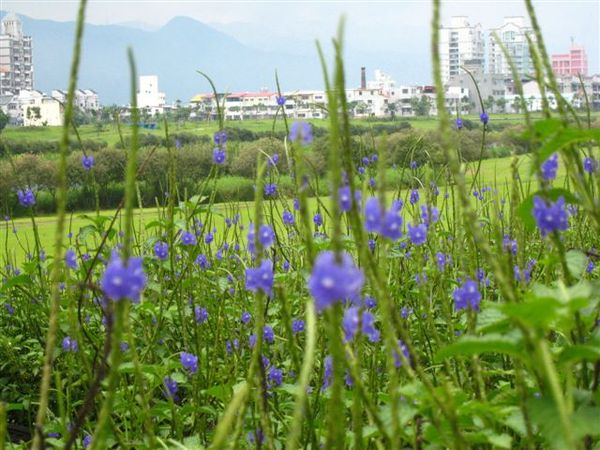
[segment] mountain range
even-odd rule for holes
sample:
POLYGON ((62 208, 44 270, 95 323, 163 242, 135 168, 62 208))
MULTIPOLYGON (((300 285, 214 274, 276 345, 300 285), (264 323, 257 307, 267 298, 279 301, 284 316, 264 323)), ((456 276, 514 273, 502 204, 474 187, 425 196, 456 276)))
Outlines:
MULTIPOLYGON (((211 76, 219 91, 255 91, 262 88, 275 89, 275 71, 277 70, 283 90, 323 89, 322 73, 316 48, 306 36, 296 41, 290 40, 267 48, 245 43, 216 28, 187 17, 176 17, 158 29, 142 28, 136 24, 104 25, 86 24, 78 87, 97 90, 101 104, 127 104, 130 97, 129 71, 126 53, 128 46, 133 47, 138 74, 154 74, 159 76, 159 89, 166 94, 168 104, 178 100, 186 102, 198 92, 210 92, 210 86, 196 71, 200 70, 211 76)), ((21 15, 24 34, 32 36, 34 51, 34 88, 46 92, 67 87, 75 27, 75 23, 35 19, 21 15)), ((369 76, 375 68, 381 68, 398 80, 420 80, 426 82, 430 79, 429 58, 427 51, 415 50, 412 54, 374 49, 369 51, 348 49, 345 60, 348 86, 357 86, 360 78, 360 66, 366 66, 369 76)), ((326 57, 330 60, 331 54, 326 50, 326 57)))

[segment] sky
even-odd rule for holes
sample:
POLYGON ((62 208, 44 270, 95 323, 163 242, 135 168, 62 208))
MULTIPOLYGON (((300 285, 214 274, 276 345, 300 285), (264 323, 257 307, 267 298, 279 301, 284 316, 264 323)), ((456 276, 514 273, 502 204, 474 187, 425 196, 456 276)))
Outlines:
MULTIPOLYGON (((364 52, 397 50, 408 54, 426 49, 431 15, 431 0, 316 1, 258 0, 217 1, 185 0, 88 0, 87 22, 94 24, 124 24, 147 29, 158 28, 177 16, 187 16, 212 26, 231 35, 245 44, 268 50, 305 51, 314 48, 315 38, 327 43, 335 33, 339 17, 344 13, 347 22, 346 29, 347 49, 364 52)), ((591 72, 600 74, 600 0, 540 0, 534 2, 549 53, 567 52, 571 39, 586 47, 591 72)), ((442 3, 442 20, 447 23, 451 15, 467 15, 472 23, 481 23, 485 30, 501 25, 503 16, 526 14, 523 0, 450 0, 442 3)), ((0 0, 0 9, 27 15, 34 18, 62 21, 74 21, 78 4, 76 0, 0 0)))

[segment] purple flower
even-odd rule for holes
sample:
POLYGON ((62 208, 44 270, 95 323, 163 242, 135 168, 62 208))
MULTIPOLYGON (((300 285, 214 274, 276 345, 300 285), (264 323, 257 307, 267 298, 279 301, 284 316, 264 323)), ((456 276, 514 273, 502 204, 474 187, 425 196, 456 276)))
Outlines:
POLYGON ((479 310, 479 306, 481 299, 481 293, 479 292, 477 282, 476 282, 468 278, 461 286, 453 291, 453 296, 455 304, 455 310, 458 311, 467 308, 477 311, 479 310))
POLYGON ((170 377, 166 376, 163 380, 164 387, 163 394, 164 394, 166 398, 170 398, 176 401, 178 400, 178 396, 176 394, 178 390, 178 385, 176 381, 170 377))
POLYGON ((427 228, 425 224, 420 224, 413 227, 409 222, 408 227, 408 235, 412 243, 416 245, 421 245, 425 243, 427 239, 427 228))
POLYGON ((436 223, 439 219, 439 210, 434 206, 421 205, 421 216, 424 224, 429 227, 431 223, 436 223), (431 218, 429 213, 429 212, 431 212, 431 218))
POLYGON ((263 260, 259 268, 246 268, 246 289, 256 293, 259 289, 269 296, 271 296, 272 292, 274 277, 273 268, 273 264, 271 260, 263 260))
POLYGON ((226 159, 226 155, 225 150, 222 149, 218 147, 215 147, 213 151, 213 162, 218 165, 221 165, 225 163, 226 159))
POLYGON ((290 213, 292 212, 285 210, 282 215, 283 221, 284 224, 288 225, 292 225, 295 223, 295 219, 293 213, 290 213))
POLYGON ((201 269, 205 270, 209 268, 210 268, 210 264, 208 260, 206 255, 202 254, 200 254, 196 257, 195 262, 201 269))
POLYGON ((175 142, 175 148, 178 150, 180 150, 182 146, 182 143, 180 139, 176 139, 175 142))
POLYGON ((455 125, 458 130, 459 128, 459 130, 463 128, 463 120, 461 118, 457 118, 455 121, 455 125))
POLYGON ((322 225, 323 223, 323 219, 321 214, 320 213, 316 213, 313 218, 313 221, 314 223, 317 227, 322 225))
POLYGON ((308 145, 312 143, 313 139, 312 127, 309 123, 305 122, 294 122, 291 127, 289 135, 289 138, 292 142, 301 140, 303 145, 308 145))
POLYGON ((182 365, 184 369, 188 370, 192 374, 196 373, 198 369, 198 357, 191 353, 181 352, 180 359, 182 365))
POLYGON ((274 332, 272 327, 268 325, 265 325, 263 329, 263 337, 265 341, 265 342, 270 343, 270 344, 274 342, 274 332))
POLYGON ((488 125, 487 124, 489 120, 489 116, 486 112, 482 112, 480 115, 480 120, 484 125, 488 125))
POLYGON ((594 262, 590 260, 587 265, 586 268, 586 273, 588 273, 588 274, 593 272, 595 267, 594 262))
POLYGON ((329 355, 325 357, 324 364, 324 378, 321 390, 327 389, 326 388, 330 385, 333 374, 333 362, 332 357, 329 355))
POLYGON ((568 229, 568 216, 565 207, 565 202, 564 197, 561 196, 555 203, 547 202, 539 196, 534 196, 534 206, 532 212, 542 236, 544 236, 555 231, 564 231, 568 229))
POLYGON ((352 207, 352 195, 350 186, 344 186, 338 189, 338 193, 339 207, 342 212, 349 212, 352 207))
POLYGON ((82 163, 83 168, 87 171, 91 170, 94 165, 94 159, 93 155, 82 155, 81 161, 82 163))
POLYGON ((282 370, 275 367, 273 367, 269 370, 268 377, 269 381, 274 385, 276 386, 280 386, 283 382, 283 374, 282 370))
POLYGON ((376 241, 373 239, 369 239, 368 244, 369 248, 372 253, 375 251, 376 245, 376 241))
POLYGON ((446 263, 447 261, 445 253, 439 252, 436 255, 436 260, 439 270, 442 271, 445 269, 446 263))
POLYGON ((196 323, 198 324, 202 324, 208 320, 208 311, 204 308, 199 307, 201 306, 195 306, 194 310, 196 323))
POLYGON ((305 329, 305 322, 302 320, 294 320, 292 324, 292 331, 294 335, 295 335, 304 331, 305 329))
POLYGON ((128 298, 135 303, 139 302, 140 296, 146 284, 147 279, 144 271, 142 258, 138 257, 130 257, 128 261, 124 262, 118 254, 114 252, 100 281, 101 288, 105 295, 111 300, 116 301, 128 298))
POLYGON ((361 166, 359 166, 357 170, 360 175, 363 175, 365 172, 365 167, 361 166))
POLYGON ((286 100, 286 99, 282 94, 281 96, 277 96, 276 99, 277 105, 282 106, 285 104, 286 100))
POLYGON ((68 268, 73 269, 77 269, 78 266, 75 251, 72 249, 68 249, 65 254, 65 263, 68 268))
POLYGON ((272 245, 275 239, 275 234, 272 228, 268 225, 262 225, 259 229, 259 240, 263 248, 267 248, 272 245))
POLYGON ((186 231, 184 232, 183 232, 181 236, 181 240, 182 244, 188 246, 192 246, 196 245, 197 241, 196 237, 193 233, 186 231))
POLYGON ((410 355, 408 349, 404 343, 400 340, 398 342, 398 348, 393 350, 394 363, 397 369, 401 367, 403 363, 400 354, 401 354, 408 360, 410 360, 410 355))
POLYGON ((258 446, 263 444, 264 440, 264 434, 260 428, 258 428, 255 432, 251 431, 247 433, 247 439, 250 444, 256 444, 258 448, 258 446))
POLYGON ((597 160, 591 157, 586 157, 583 163, 583 167, 584 171, 590 174, 594 173, 598 170, 599 164, 597 160))
POLYGON ((413 160, 413 161, 410 162, 410 167, 412 170, 416 170, 418 166, 417 162, 413 160))
POLYGON ((68 336, 63 339, 62 344, 63 351, 76 353, 78 350, 78 344, 77 340, 71 338, 71 337, 68 336))
POLYGON ((225 131, 221 130, 214 133, 213 137, 215 145, 224 145, 227 141, 227 135, 225 131))
POLYGON ((276 153, 274 153, 268 160, 268 165, 271 166, 276 166, 279 160, 279 155, 276 153))
POLYGON ((245 325, 248 324, 251 319, 251 314, 248 312, 246 311, 242 313, 240 321, 245 325))
POLYGON ((274 183, 269 183, 264 186, 264 193, 265 197, 274 197, 277 193, 277 185, 274 183))
POLYGON ((509 250, 512 254, 514 257, 517 253, 518 249, 518 245, 516 240, 511 240, 509 235, 504 235, 503 240, 503 247, 505 250, 509 250))
POLYGON ((166 260, 168 257, 169 246, 166 242, 158 241, 157 241, 154 246, 154 253, 157 258, 162 261, 166 260))
POLYGON ((294 210, 299 211, 300 209, 300 203, 299 199, 295 198, 293 200, 293 204, 294 210))
POLYGON ((336 302, 348 299, 352 300, 360 297, 360 291, 364 283, 364 276, 362 270, 356 267, 351 257, 348 253, 344 252, 340 255, 340 262, 336 262, 336 255, 330 251, 326 251, 320 253, 317 257, 314 264, 312 273, 308 282, 308 288, 315 301, 316 308, 319 312, 336 302))
POLYGON ((419 200, 420 198, 419 191, 416 189, 415 189, 411 191, 409 200, 411 204, 412 205, 416 204, 419 200))
POLYGON ((395 202, 389 210, 385 214, 383 218, 383 223, 381 229, 381 234, 385 237, 395 242, 402 236, 402 227, 403 221, 400 213, 401 203, 395 202))
POLYGON ((82 443, 83 449, 85 450, 91 445, 92 441, 92 436, 88 434, 83 438, 82 443))
POLYGON ((29 188, 28 188, 24 190, 18 190, 17 193, 18 199, 21 206, 26 207, 30 207, 34 205, 35 205, 36 201, 35 196, 31 189, 29 188))
POLYGON ((366 311, 362 313, 362 321, 359 312, 359 307, 353 306, 345 311, 342 323, 346 341, 352 341, 358 332, 360 323, 362 322, 362 331, 368 338, 371 342, 375 342, 379 341, 380 334, 374 325, 374 317, 370 312, 366 311))
POLYGON ((370 197, 365 203, 365 228, 367 232, 378 233, 381 231, 382 226, 383 212, 379 201, 377 197, 370 197))
POLYGON ((542 163, 541 170, 542 176, 545 181, 550 181, 555 179, 557 175, 558 165, 558 153, 553 153, 547 160, 542 163))

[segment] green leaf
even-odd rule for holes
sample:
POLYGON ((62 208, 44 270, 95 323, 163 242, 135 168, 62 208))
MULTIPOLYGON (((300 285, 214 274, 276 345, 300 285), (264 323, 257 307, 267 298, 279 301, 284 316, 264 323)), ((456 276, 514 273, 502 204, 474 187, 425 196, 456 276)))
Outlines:
POLYGON ((11 278, 0 288, 0 292, 3 292, 11 288, 18 286, 27 285, 31 285, 32 281, 30 275, 26 274, 21 274, 11 278))
POLYGON ((566 128, 561 127, 548 139, 544 142, 539 150, 539 156, 541 161, 544 161, 555 152, 563 149, 573 144, 581 142, 594 141, 600 142, 600 130, 596 129, 588 129, 566 128))
POLYGON ((586 268, 588 263, 588 258, 582 251, 578 250, 570 250, 565 254, 568 270, 575 278, 580 279, 586 268))
POLYGON ((522 352, 521 339, 515 334, 509 335, 489 334, 481 336, 465 336, 453 343, 439 350, 435 357, 435 362, 440 362, 444 359, 455 356, 468 356, 477 355, 483 353, 499 353, 508 354, 514 356, 520 356, 522 352))
POLYGON ((567 347, 560 353, 559 360, 560 363, 571 363, 577 361, 584 360, 593 361, 600 360, 600 343, 596 342, 596 343, 585 344, 579 345, 575 345, 567 347))

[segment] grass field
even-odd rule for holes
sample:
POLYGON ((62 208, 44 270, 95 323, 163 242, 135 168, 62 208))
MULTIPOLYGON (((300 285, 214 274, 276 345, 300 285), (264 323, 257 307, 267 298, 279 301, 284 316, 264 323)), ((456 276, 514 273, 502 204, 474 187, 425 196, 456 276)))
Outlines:
MULTIPOLYGON (((10 222, 5 222, 0 229, 0 243, 3 253, 9 253, 11 259, 20 262, 24 259, 25 255, 34 248, 34 236, 31 218, 20 218, 10 222)), ((483 160, 481 165, 479 179, 482 183, 507 187, 510 180, 512 157, 483 160)), ((235 204, 216 204, 213 209, 214 225, 218 231, 222 231, 225 217, 232 217, 235 209, 240 211, 243 222, 248 222, 253 216, 254 211, 253 202, 243 202, 235 204)), ((36 216, 36 222, 41 243, 48 252, 52 251, 56 221, 55 216, 36 216)), ((68 232, 72 232, 75 237, 82 228, 92 223, 90 217, 95 216, 95 212, 82 212, 78 211, 70 214, 67 225, 68 232)), ((140 235, 143 235, 144 225, 157 219, 160 213, 157 208, 148 208, 135 211, 136 222, 140 235)), ((530 171, 531 158, 527 155, 519 157, 519 170, 522 180, 526 182, 532 179, 530 171)), ((467 176, 470 181, 477 168, 477 163, 473 162, 467 166, 467 176)), ((112 217, 117 210, 104 210, 99 213, 103 216, 112 217)), ((317 199, 310 199, 311 210, 317 211, 317 199)), ((402 191, 401 197, 407 196, 408 191, 402 191)), ((329 199, 321 198, 326 206, 329 199)), ((559 171, 559 178, 564 175, 559 171)), ((116 225, 122 225, 118 221, 116 225)), ((118 230, 123 227, 117 226, 118 230)), ((120 215, 117 221, 121 220, 120 215)))
MULTIPOLYGON (((3 131, 2 136, 7 139, 30 141, 59 141, 62 127, 9 127, 3 131)), ((106 141, 110 146, 115 144, 120 140, 116 125, 106 125, 99 131, 95 125, 85 125, 78 128, 82 140, 106 141)), ((169 133, 176 133, 184 132, 193 134, 210 136, 217 130, 218 126, 216 122, 187 122, 182 124, 174 123, 169 123, 169 133)), ((242 121, 228 121, 226 126, 232 128, 241 128, 256 132, 267 132, 273 130, 273 122, 269 120, 246 120, 242 121)), ((437 126, 437 119, 433 117, 418 118, 410 117, 396 117, 396 124, 407 120, 413 128, 430 130, 437 126)), ((491 123, 522 123, 522 116, 511 114, 498 114, 493 116, 491 123)), ((390 124, 394 122, 371 119, 353 119, 352 123, 366 128, 378 124, 390 124)), ((163 136, 165 132, 163 124, 159 123, 159 128, 155 130, 141 129, 141 133, 163 136)), ((314 126, 325 127, 329 124, 327 119, 311 119, 310 121, 314 126)), ((284 122, 279 118, 275 127, 275 131, 285 131, 284 122)), ((130 128, 126 125, 122 125, 123 136, 129 136, 130 128)), ((478 122, 479 118, 475 116, 464 116, 464 118, 478 122)))

